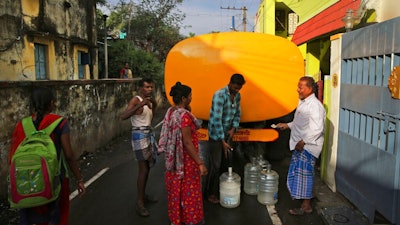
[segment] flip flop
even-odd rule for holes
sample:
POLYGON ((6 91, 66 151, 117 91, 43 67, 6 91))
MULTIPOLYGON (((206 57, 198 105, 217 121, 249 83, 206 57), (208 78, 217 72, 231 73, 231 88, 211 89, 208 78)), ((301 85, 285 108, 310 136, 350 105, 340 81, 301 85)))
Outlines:
POLYGON ((208 198, 208 201, 213 204, 218 204, 219 203, 219 199, 214 195, 210 195, 208 198))
POLYGON ((294 209, 290 209, 289 212, 292 216, 293 215, 300 216, 305 214, 309 214, 312 213, 313 210, 311 209, 305 210, 301 208, 296 208, 294 209))
POLYGON ((139 215, 143 217, 147 217, 151 215, 150 214, 148 210, 142 205, 136 204, 136 211, 139 215))

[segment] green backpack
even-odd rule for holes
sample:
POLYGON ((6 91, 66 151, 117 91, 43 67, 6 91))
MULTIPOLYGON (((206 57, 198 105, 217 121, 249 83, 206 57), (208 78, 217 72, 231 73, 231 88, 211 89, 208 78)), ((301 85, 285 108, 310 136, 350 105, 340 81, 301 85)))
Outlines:
POLYGON ((27 117, 22 120, 22 124, 26 137, 17 148, 11 160, 10 169, 8 180, 9 186, 9 202, 11 208, 28 208, 43 205, 53 201, 57 199, 61 190, 60 171, 62 158, 58 159, 56 148, 54 143, 50 135, 63 118, 61 117, 44 129, 37 131, 34 125, 31 117, 27 117))

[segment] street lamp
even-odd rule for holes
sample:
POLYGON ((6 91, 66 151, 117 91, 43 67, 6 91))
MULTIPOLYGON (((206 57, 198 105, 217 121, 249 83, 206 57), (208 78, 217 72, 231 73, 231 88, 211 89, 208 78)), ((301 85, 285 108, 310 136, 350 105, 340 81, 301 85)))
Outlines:
POLYGON ((108 60, 107 43, 107 34, 106 21, 108 17, 109 16, 104 14, 103 16, 104 24, 104 52, 105 56, 104 54, 105 60, 105 77, 107 80, 108 76, 108 60))
POLYGON ((348 9, 346 13, 345 17, 342 18, 342 22, 343 21, 345 25, 346 31, 347 32, 351 31, 357 19, 353 14, 353 10, 352 9, 348 9))

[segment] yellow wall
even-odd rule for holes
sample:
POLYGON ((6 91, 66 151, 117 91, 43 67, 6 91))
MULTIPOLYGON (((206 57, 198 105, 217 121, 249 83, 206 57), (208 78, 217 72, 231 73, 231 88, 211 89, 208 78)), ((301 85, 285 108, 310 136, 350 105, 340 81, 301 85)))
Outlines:
POLYGON ((307 47, 306 60, 306 74, 312 76, 316 82, 317 81, 319 80, 320 68, 320 59, 319 61, 320 56, 319 41, 317 41, 313 42, 307 43, 307 47))
POLYGON ((303 44, 299 46, 298 47, 303 57, 304 61, 304 73, 303 75, 307 74, 306 73, 306 62, 307 48, 307 44, 303 44))
POLYGON ((299 1, 287 0, 281 0, 278 2, 282 2, 285 4, 298 15, 299 15, 299 24, 301 24, 318 14, 325 9, 339 1, 340 0, 303 0, 299 1))
POLYGON ((85 79, 98 79, 96 36, 95 28, 92 23, 88 22, 87 17, 95 16, 92 11, 81 4, 79 4, 79 0, 69 0, 73 7, 65 8, 62 3, 52 1, 30 0, 14 0, 9 9, 2 11, 4 17, 13 19, 0 20, 0 27, 5 27, 6 31, 2 30, 0 40, 0 44, 5 50, 0 52, 0 81, 25 81, 36 80, 34 48, 35 43, 47 46, 46 61, 46 79, 51 80, 69 80, 78 79, 77 51, 82 51, 88 53, 90 51, 91 65, 85 65, 85 79), (44 28, 38 30, 39 26, 44 28))
POLYGON ((27 16, 24 18, 29 18, 38 16, 39 12, 39 0, 23 0, 21 1, 22 11, 25 16, 27 16))
POLYGON ((257 32, 270 34, 275 35, 275 0, 263 0, 260 4, 258 11, 258 23, 256 27, 258 29, 254 30, 257 32))

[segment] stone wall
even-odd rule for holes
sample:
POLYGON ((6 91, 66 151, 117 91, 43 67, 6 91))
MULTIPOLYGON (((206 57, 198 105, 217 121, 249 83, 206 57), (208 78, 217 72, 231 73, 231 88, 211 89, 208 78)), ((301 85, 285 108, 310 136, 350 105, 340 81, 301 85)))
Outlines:
POLYGON ((41 85, 51 87, 54 91, 57 98, 57 108, 54 113, 62 115, 68 119, 71 127, 71 139, 72 147, 77 157, 86 152, 93 152, 98 148, 104 146, 112 140, 130 129, 130 124, 129 120, 121 121, 118 116, 126 107, 129 101, 132 97, 137 85, 137 81, 115 80, 80 80, 76 81, 55 81, 33 82, 0 82, 0 127, 2 127, 2 132, 0 132, 0 199, 7 196, 7 187, 6 178, 9 170, 7 161, 9 154, 11 136, 15 125, 21 118, 30 114, 29 103, 30 94, 33 87, 41 85))

